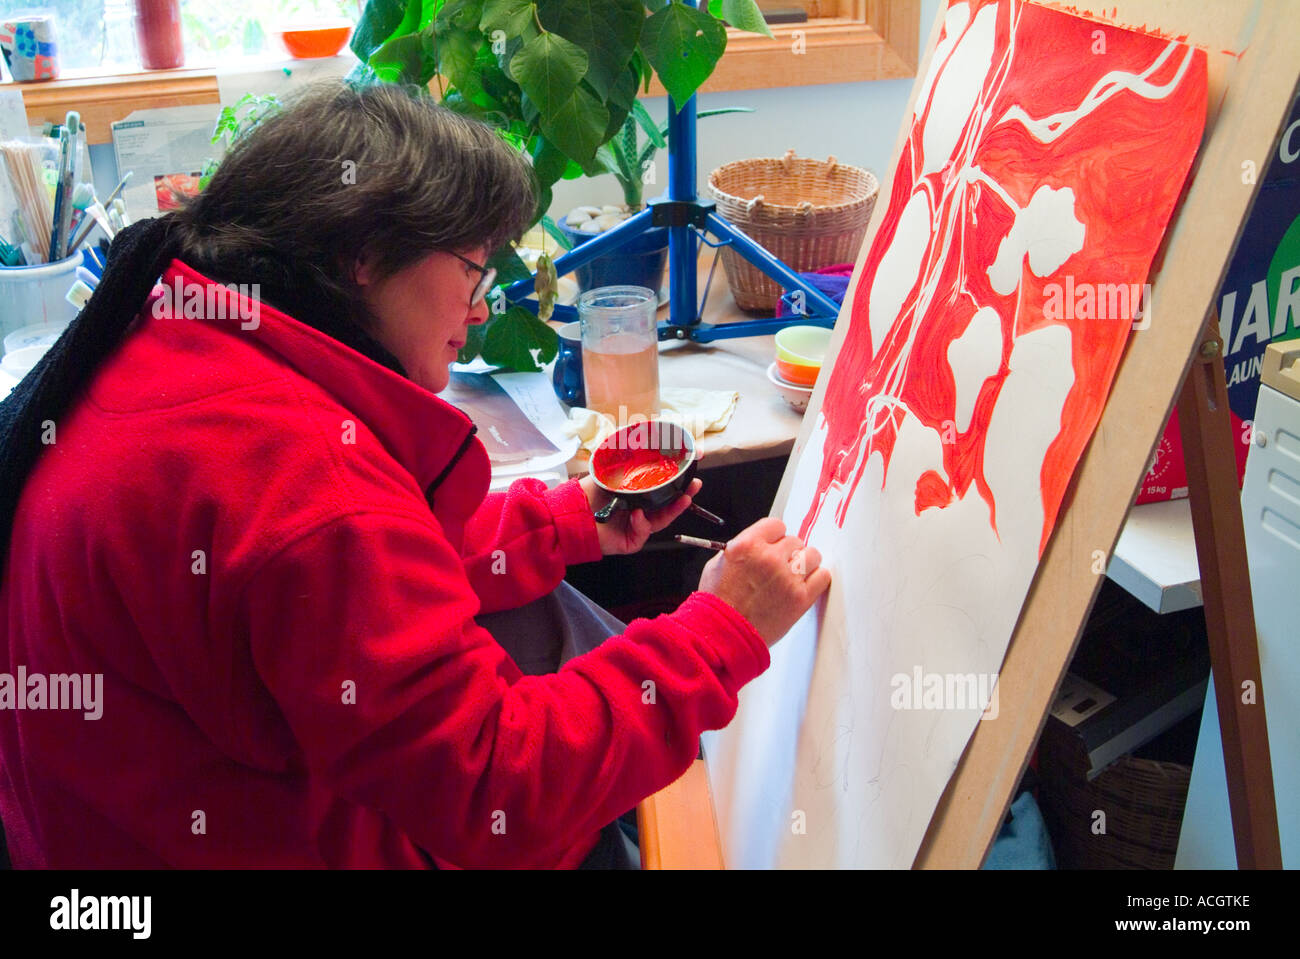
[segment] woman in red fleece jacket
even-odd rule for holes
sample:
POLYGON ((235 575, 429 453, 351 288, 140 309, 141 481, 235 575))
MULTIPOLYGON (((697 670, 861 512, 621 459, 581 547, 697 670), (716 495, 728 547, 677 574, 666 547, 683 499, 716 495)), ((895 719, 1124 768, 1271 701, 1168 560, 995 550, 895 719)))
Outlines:
POLYGON ((182 211, 132 226, 115 241, 105 275, 86 310, 0 408, 0 542, 6 546, 0 604, 0 814, 16 866, 580 866, 613 819, 681 774, 696 754, 699 733, 730 721, 739 688, 768 666, 767 650, 829 585, 817 555, 770 518, 741 533, 707 566, 699 588, 674 614, 639 621, 548 675, 526 675, 475 618, 541 601, 558 590, 567 564, 635 550, 688 506, 689 496, 653 515, 625 514, 621 525, 596 526, 594 486, 573 481, 550 491, 527 479, 488 496, 488 458, 465 415, 436 397, 470 325, 487 319, 485 257, 529 222, 535 202, 529 166, 491 130, 389 86, 354 89, 329 83, 262 124, 225 158, 207 191, 182 211), (55 681, 83 695, 75 710, 54 700, 55 681))

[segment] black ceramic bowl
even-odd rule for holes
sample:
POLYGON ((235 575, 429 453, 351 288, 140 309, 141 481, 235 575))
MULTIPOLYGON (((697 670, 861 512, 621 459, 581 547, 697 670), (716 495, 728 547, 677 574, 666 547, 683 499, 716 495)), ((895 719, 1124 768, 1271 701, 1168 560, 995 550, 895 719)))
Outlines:
POLYGON ((677 424, 657 420, 628 425, 617 430, 604 440, 591 457, 591 473, 596 485, 611 495, 611 501, 595 513, 596 522, 607 522, 614 511, 620 509, 653 511, 669 504, 680 496, 694 475, 698 466, 693 436, 677 424))

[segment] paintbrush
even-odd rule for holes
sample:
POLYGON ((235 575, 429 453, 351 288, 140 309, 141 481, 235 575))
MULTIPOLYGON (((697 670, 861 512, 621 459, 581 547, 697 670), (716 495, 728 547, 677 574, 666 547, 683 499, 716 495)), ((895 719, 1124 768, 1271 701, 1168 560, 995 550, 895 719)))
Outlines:
POLYGON ((133 170, 128 170, 105 200, 104 203, 105 207, 111 206, 133 175, 133 170))
POLYGON ((718 551, 725 551, 727 544, 724 542, 700 538, 682 534, 675 534, 674 539, 678 542, 688 545, 711 549, 718 551))
POLYGON ((84 208, 86 214, 85 221, 70 245, 69 252, 73 252, 84 242, 97 222, 110 240, 115 236, 116 231, 110 223, 104 206, 95 199, 94 189, 91 184, 84 183, 78 185, 75 196, 79 199, 87 199, 84 208))
POLYGON ((692 502, 689 507, 690 511, 717 525, 725 525, 725 520, 692 502))
POLYGON ((68 111, 59 136, 60 150, 48 262, 56 262, 64 258, 71 232, 70 227, 73 210, 73 196, 80 167, 80 117, 78 111, 68 111))

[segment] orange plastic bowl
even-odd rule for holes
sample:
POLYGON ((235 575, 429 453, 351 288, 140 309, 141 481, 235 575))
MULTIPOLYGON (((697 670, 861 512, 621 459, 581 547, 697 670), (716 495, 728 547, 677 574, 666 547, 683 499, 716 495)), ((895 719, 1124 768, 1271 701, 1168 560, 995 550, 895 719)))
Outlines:
POLYGON ((789 383, 802 386, 814 386, 821 367, 794 363, 778 358, 776 362, 777 371, 781 377, 789 383))
POLYGON ((348 41, 352 27, 346 23, 315 26, 307 26, 287 28, 281 32, 281 38, 287 50, 292 57, 300 59, 322 58, 336 56, 348 41))

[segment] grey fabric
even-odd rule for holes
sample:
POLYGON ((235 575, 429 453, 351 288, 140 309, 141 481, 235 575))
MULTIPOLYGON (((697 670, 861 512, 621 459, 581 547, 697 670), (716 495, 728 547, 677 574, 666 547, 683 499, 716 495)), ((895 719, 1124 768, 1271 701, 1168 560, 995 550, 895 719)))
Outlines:
POLYGON ((627 626, 564 581, 551 593, 520 608, 478 615, 476 622, 490 633, 526 675, 538 675, 555 672, 567 661, 594 649, 606 639, 625 630, 627 626))
POLYGON ((580 866, 579 870, 640 870, 640 855, 638 847, 626 833, 617 820, 606 825, 602 830, 599 841, 580 866))
MULTIPOLYGON (((596 648, 606 639, 625 630, 627 626, 564 581, 550 594, 519 608, 479 615, 475 621, 490 633, 526 675, 539 675, 556 672, 564 663, 596 648)), ((615 820, 603 828, 598 842, 579 869, 640 869, 640 850, 615 820)))

